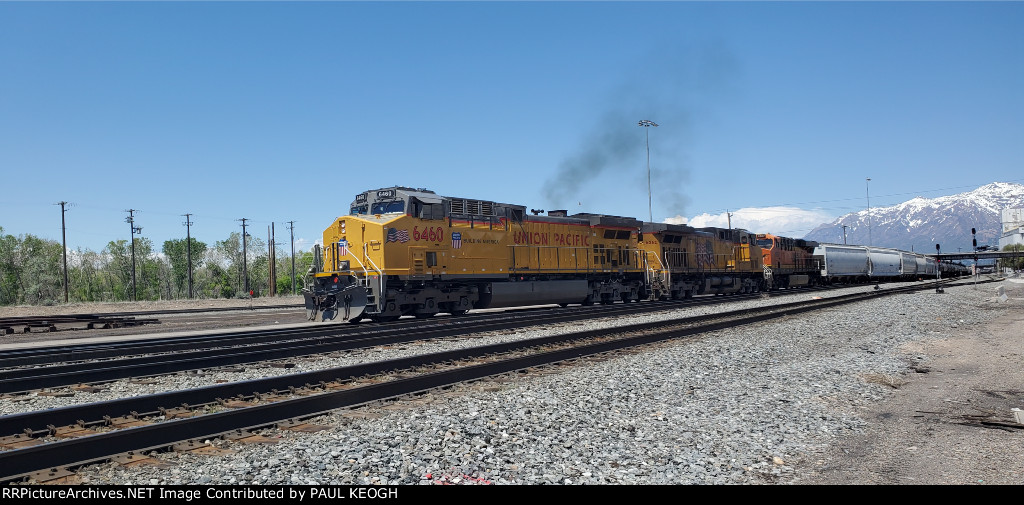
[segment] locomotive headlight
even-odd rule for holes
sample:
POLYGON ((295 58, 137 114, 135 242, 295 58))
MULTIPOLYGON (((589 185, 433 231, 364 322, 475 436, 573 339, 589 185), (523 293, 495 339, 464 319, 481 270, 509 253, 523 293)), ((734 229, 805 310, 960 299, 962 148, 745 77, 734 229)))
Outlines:
POLYGON ((339 268, 340 270, 344 270, 346 271, 350 269, 350 262, 346 260, 344 261, 339 262, 339 268))

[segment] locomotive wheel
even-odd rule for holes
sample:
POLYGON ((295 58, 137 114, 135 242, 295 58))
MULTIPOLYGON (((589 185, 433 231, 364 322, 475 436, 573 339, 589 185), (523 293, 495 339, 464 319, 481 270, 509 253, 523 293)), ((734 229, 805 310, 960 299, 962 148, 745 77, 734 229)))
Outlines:
POLYGON ((315 307, 313 308, 307 308, 306 311, 307 320, 309 321, 313 321, 315 320, 318 313, 318 309, 315 307))

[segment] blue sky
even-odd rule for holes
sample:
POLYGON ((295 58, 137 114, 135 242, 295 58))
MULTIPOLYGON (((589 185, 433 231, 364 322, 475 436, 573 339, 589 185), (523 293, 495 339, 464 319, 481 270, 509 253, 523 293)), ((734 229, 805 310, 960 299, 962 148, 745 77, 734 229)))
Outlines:
POLYGON ((125 209, 134 209, 143 235, 157 243, 186 236, 182 214, 193 213, 193 235, 210 244, 240 230, 239 218, 248 218, 257 238, 275 221, 279 244, 287 244, 286 221, 294 221, 299 249, 307 249, 362 190, 395 185, 425 187, 445 195, 648 219, 646 133, 650 134, 654 219, 724 226, 724 212, 733 211, 732 226, 794 236, 843 214, 875 206, 966 191, 991 182, 1024 181, 1024 2, 649 2, 309 2, 207 2, 0 3, 0 228, 60 240, 60 200, 69 201, 67 245, 100 251, 110 240, 129 239, 125 209), (659 123, 645 132, 641 118, 659 123))

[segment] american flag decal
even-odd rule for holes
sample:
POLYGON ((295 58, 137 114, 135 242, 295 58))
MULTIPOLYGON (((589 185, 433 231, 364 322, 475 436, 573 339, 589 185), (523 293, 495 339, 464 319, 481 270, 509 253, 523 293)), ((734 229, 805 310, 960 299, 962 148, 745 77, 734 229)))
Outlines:
POLYGON ((347 248, 347 244, 348 246, 347 240, 341 240, 338 244, 338 255, 339 257, 347 255, 348 253, 347 248))
POLYGON ((398 230, 395 228, 389 228, 386 238, 386 242, 397 242, 404 243, 409 241, 409 235, 407 230, 398 230))
POLYGON ((461 248, 462 242, 461 237, 461 233, 459 232, 455 232, 451 234, 452 240, 452 248, 457 249, 461 248))

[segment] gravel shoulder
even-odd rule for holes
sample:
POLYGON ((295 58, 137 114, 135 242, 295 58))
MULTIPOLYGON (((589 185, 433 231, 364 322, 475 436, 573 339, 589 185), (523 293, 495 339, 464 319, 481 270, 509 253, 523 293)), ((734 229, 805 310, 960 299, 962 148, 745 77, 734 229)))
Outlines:
MULTIPOLYGON (((817 459, 804 458, 797 473, 806 473, 793 480, 802 484, 1021 484, 1024 480, 1024 461, 1021 456, 1024 439, 1024 426, 1010 428, 1002 423, 1015 424, 1011 409, 1024 407, 1024 282, 1003 283, 1008 300, 1000 301, 994 297, 982 298, 977 310, 982 320, 975 324, 957 324, 960 320, 956 312, 935 320, 934 324, 951 323, 949 338, 908 342, 900 347, 903 352, 920 358, 905 374, 889 377, 893 392, 885 401, 864 405, 857 414, 867 422, 866 432, 840 439, 817 459)), ((974 288, 960 288, 996 294, 992 283, 974 288)))

